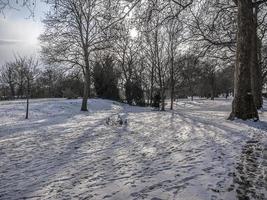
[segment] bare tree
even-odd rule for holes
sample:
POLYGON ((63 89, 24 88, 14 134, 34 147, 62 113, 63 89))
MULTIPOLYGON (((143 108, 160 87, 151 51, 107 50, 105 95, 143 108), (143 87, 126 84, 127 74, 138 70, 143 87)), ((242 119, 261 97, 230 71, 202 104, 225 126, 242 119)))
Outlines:
POLYGON ((12 63, 17 67, 15 68, 20 68, 24 76, 22 76, 26 79, 23 82, 25 83, 26 93, 26 114, 25 119, 28 119, 29 117, 29 100, 31 97, 31 88, 39 73, 38 72, 38 60, 37 60, 33 57, 25 57, 17 56, 19 57, 15 57, 15 61, 12 63))
POLYGON ((81 109, 83 111, 87 111, 87 99, 90 94, 91 76, 91 68, 90 64, 92 52, 107 48, 109 45, 108 41, 112 36, 107 30, 106 18, 103 1, 97 0, 91 0, 87 1, 81 0, 77 1, 73 0, 57 0, 57 9, 50 12, 44 21, 46 28, 45 33, 40 37, 42 44, 42 52, 44 59, 50 63, 60 63, 66 65, 70 68, 80 67, 82 69, 84 77, 84 88, 83 99, 81 109))
POLYGON ((12 99, 15 98, 15 91, 17 75, 16 72, 16 67, 13 62, 8 62, 2 67, 1 74, 1 82, 7 84, 9 87, 10 91, 10 95, 12 99))
POLYGON ((38 61, 36 60, 32 57, 28 58, 21 58, 20 61, 22 65, 23 63, 25 67, 25 71, 26 85, 26 98, 27 102, 26 111, 26 117, 24 118, 28 119, 29 113, 29 101, 31 93, 31 87, 34 81, 38 75, 38 61))
POLYGON ((175 59, 178 59, 177 48, 178 50, 179 45, 181 42, 179 35, 181 34, 182 28, 182 24, 178 21, 173 19, 168 23, 166 28, 166 32, 168 36, 167 47, 168 58, 170 77, 169 86, 170 84, 170 94, 171 102, 170 109, 173 110, 173 107, 175 95, 176 78, 175 76, 177 67, 175 67, 175 59))
POLYGON ((238 0, 234 0, 238 7, 238 22, 237 45, 236 59, 235 76, 235 96, 232 108, 232 112, 229 119, 240 118, 245 120, 248 119, 253 119, 257 120, 259 118, 254 99, 253 94, 255 89, 253 89, 255 76, 253 76, 255 64, 255 48, 257 38, 255 28, 255 16, 253 13, 253 8, 267 1, 238 0))

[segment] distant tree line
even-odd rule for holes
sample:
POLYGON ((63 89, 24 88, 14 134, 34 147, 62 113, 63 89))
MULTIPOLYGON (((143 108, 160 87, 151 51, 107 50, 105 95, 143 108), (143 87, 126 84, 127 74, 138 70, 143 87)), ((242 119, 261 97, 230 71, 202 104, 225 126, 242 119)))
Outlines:
POLYGON ((82 95, 82 90, 83 86, 82 81, 80 77, 79 72, 76 73, 74 72, 67 74, 62 73, 62 71, 49 66, 49 67, 36 66, 36 69, 32 72, 28 70, 28 66, 19 61, 22 60, 28 60, 33 58, 22 57, 24 58, 16 59, 13 61, 8 62, 0 68, 0 100, 26 99, 27 93, 28 83, 28 79, 29 75, 32 76, 30 90, 30 94, 31 98, 56 98, 62 97, 71 98, 78 97, 82 95))
MULTIPOLYGON (((36 65, 34 70, 30 71, 26 62, 34 58, 20 57, 3 65, 0 71, 0 100, 26 99, 29 90, 30 98, 77 98, 83 96, 84 86, 82 73, 78 70, 69 70, 64 73, 63 69, 59 67, 51 66, 36 65), (30 76, 30 89, 28 85, 30 76)), ((160 92, 159 86, 155 84, 153 89, 155 91, 151 97, 149 88, 145 86, 150 84, 148 77, 142 79, 136 75, 131 79, 123 83, 123 71, 120 66, 120 62, 116 59, 114 55, 109 54, 105 54, 94 63, 91 75, 92 83, 90 86, 90 97, 95 97, 123 101, 131 105, 149 105, 153 106, 153 100, 155 95, 160 92)), ((212 99, 221 95, 227 98, 233 91, 233 67, 231 66, 221 69, 217 66, 209 63, 199 61, 192 63, 194 59, 191 54, 175 61, 175 74, 176 84, 174 88, 174 99, 199 96, 212 99)), ((171 87, 170 76, 167 76, 167 85, 165 93, 165 98, 170 98, 171 87)))

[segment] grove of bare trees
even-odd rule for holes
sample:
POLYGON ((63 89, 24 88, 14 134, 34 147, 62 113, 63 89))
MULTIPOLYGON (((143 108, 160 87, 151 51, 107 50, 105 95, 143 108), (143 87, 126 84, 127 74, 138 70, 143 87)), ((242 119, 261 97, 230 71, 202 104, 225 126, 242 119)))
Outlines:
MULTIPOLYGON (((45 90, 47 97, 65 96, 83 96, 81 111, 88 111, 87 99, 92 96, 115 99, 138 105, 152 105, 156 95, 160 97, 161 104, 160 109, 165 111, 165 102, 168 97, 171 101, 170 109, 173 109, 175 100, 181 98, 199 96, 213 99, 219 96, 229 97, 233 95, 232 111, 228 119, 259 119, 257 110, 262 108, 263 102, 263 89, 266 83, 267 67, 267 42, 266 38, 267 22, 267 0, 167 0, 51 0, 45 2, 52 7, 44 19, 45 30, 40 39, 42 48, 41 55, 41 60, 44 66, 39 76, 33 81, 32 88, 36 87, 35 91, 36 97, 41 97, 37 90, 45 90), (47 83, 45 88, 40 87, 41 83, 47 83), (72 84, 66 90, 65 84, 72 84)), ((28 94, 20 66, 16 66, 11 62, 2 67, 1 78, 1 89, 2 97, 21 98, 28 94)), ((8 7, 9 1, 1 0, 0 7, 2 12, 8 7)))

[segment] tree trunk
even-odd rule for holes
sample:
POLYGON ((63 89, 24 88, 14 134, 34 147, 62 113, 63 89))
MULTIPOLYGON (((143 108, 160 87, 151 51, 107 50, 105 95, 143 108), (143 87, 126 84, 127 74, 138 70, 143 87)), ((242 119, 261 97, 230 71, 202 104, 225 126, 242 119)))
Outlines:
POLYGON ((174 98, 174 90, 175 86, 174 77, 174 61, 173 48, 171 51, 171 103, 170 110, 173 110, 174 98))
POLYGON ((259 42, 257 34, 257 15, 258 9, 256 8, 254 9, 253 22, 253 27, 252 46, 252 57, 251 61, 252 67, 251 79, 252 91, 256 108, 258 109, 262 108, 263 101, 262 98, 262 90, 261 67, 259 61, 259 52, 258 50, 259 42))
POLYGON ((212 75, 211 80, 211 100, 214 100, 215 96, 216 85, 214 84, 216 83, 215 78, 216 80, 215 74, 213 71, 212 73, 211 77, 212 75))
POLYGON ((88 98, 92 97, 91 96, 91 76, 89 71, 88 78, 88 89, 87 87, 88 91, 88 98))
POLYGON ((84 72, 84 83, 83 98, 82 102, 81 111, 88 111, 87 105, 89 94, 90 96, 90 69, 89 58, 89 54, 87 45, 85 45, 83 49, 84 51, 84 61, 85 65, 84 72))
POLYGON ((151 107, 153 103, 153 98, 154 94, 153 96, 154 92, 154 72, 155 66, 153 62, 152 67, 151 76, 151 80, 150 95, 150 103, 149 103, 151 107))
POLYGON ((263 107, 263 98, 262 94, 264 82, 263 68, 262 57, 262 42, 259 38, 258 36, 258 44, 257 42, 258 46, 257 44, 258 50, 257 48, 258 56, 258 63, 260 71, 260 80, 261 86, 260 84, 261 98, 261 104, 263 107))
POLYGON ((30 82, 31 81, 27 80, 27 92, 26 99, 27 97, 26 104, 26 115, 25 119, 28 119, 29 113, 29 102, 30 88, 30 82))
POLYGON ((89 78, 90 74, 89 73, 89 69, 85 69, 84 80, 83 98, 82 102, 81 111, 88 111, 87 104, 89 93, 89 78))
POLYGON ((232 120, 236 118, 245 120, 250 119, 258 119, 258 115, 254 100, 252 93, 251 80, 252 76, 251 75, 252 69, 251 62, 252 56, 253 20, 253 11, 252 0, 238 0, 238 22, 237 45, 236 57, 235 78, 235 94, 234 99, 232 105, 232 112, 228 118, 232 120))
POLYGON ((192 102, 194 99, 194 93, 193 88, 189 79, 189 87, 191 99, 192 102))
POLYGON ((171 89, 171 103, 170 110, 173 110, 174 100, 174 85, 172 82, 171 89))
POLYGON ((125 89, 125 95, 127 103, 127 104, 132 105, 133 103, 133 84, 131 80, 126 80, 125 87, 124 85, 125 89))
POLYGON ((14 99, 15 97, 15 88, 13 84, 10 84, 10 88, 11 98, 14 99))
POLYGON ((161 88, 161 111, 165 111, 165 92, 164 88, 161 88))

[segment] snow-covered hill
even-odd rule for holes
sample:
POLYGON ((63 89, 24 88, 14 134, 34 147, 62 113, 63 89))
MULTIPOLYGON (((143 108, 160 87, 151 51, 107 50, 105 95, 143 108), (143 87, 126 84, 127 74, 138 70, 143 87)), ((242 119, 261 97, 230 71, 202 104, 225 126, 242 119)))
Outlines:
POLYGON ((187 100, 176 102, 174 111, 158 112, 147 108, 133 107, 108 100, 94 99, 89 100, 90 112, 80 112, 81 100, 48 99, 32 100, 30 107, 30 120, 24 120, 25 108, 25 101, 0 102, 0 199, 111 199, 116 200, 139 199, 150 199, 157 200, 161 199, 190 200, 224 199, 228 200, 249 197, 253 199, 267 199, 267 116, 264 112, 260 113, 261 122, 226 121, 230 109, 230 100, 218 99, 214 101, 206 100, 197 100, 192 102, 187 100), (119 117, 128 123, 107 123, 109 119, 116 122, 119 117))

